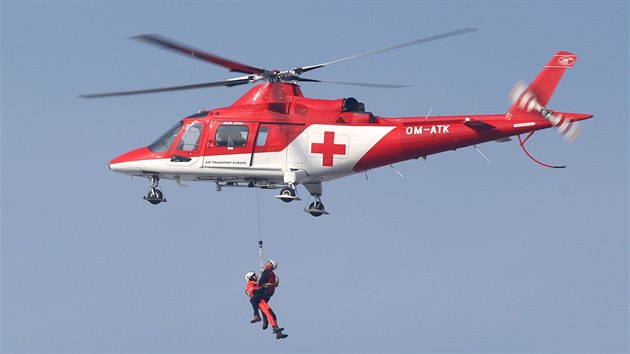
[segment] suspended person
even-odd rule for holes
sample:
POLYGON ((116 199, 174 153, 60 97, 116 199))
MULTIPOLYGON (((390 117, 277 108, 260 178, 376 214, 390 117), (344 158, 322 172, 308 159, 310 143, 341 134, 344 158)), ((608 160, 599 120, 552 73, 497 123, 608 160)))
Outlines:
MULTIPOLYGON (((275 289, 279 284, 279 279, 274 272, 275 269, 277 269, 277 262, 270 259, 265 263, 260 277, 257 284, 265 289, 264 294, 264 299, 268 304, 271 297, 275 294, 275 289)), ((269 320, 263 313, 263 329, 268 328, 269 320)), ((269 311, 275 322, 276 318, 274 311, 269 311)))
MULTIPOLYGON (((257 283, 258 278, 254 272, 249 272, 245 274, 248 281, 246 288, 246 293, 250 298, 250 304, 252 305, 254 312, 254 318, 249 323, 256 323, 261 321, 260 313, 259 311, 260 305, 260 301, 265 299, 265 295, 264 288, 260 287, 257 283)), ((264 312, 263 310, 263 316, 266 317, 266 313, 271 313, 271 309, 267 305, 264 312)))
MULTIPOLYGON (((260 300, 264 300, 265 296, 264 288, 261 288, 257 283, 257 275, 253 272, 249 272, 245 274, 248 281, 246 288, 246 293, 250 298, 250 302, 253 308, 254 312, 254 318, 249 323, 256 323, 261 321, 259 306, 260 300)), ((264 311, 262 316, 266 316, 264 311)))
POLYGON ((270 324, 272 325, 273 331, 276 335, 276 339, 282 339, 288 337, 288 335, 283 333, 284 328, 278 327, 276 317, 265 299, 265 288, 259 285, 257 275, 253 272, 247 272, 246 277, 247 283, 245 291, 250 298, 250 302, 254 309, 254 319, 249 322, 254 323, 261 321, 258 309, 262 310, 263 314, 270 324))

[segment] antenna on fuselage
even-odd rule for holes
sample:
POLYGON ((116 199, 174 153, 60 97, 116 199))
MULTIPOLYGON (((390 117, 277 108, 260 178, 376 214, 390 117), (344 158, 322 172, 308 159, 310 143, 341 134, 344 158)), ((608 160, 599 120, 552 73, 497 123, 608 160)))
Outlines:
POLYGON ((404 175, 395 168, 393 167, 395 166, 391 165, 390 166, 400 177, 404 179, 405 178, 404 175))
POLYGON ((429 117, 430 115, 433 110, 433 107, 431 107, 431 108, 425 117, 425 122, 429 117))
POLYGON ((473 145, 473 146, 486 161, 488 163, 490 163, 490 161, 480 150, 476 145, 473 145))

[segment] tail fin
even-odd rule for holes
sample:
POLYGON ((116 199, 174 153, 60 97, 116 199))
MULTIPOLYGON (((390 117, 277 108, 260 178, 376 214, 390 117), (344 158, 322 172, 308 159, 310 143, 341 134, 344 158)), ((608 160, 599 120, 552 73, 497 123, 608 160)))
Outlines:
POLYGON ((528 92, 534 96, 542 107, 546 106, 556 88, 566 69, 573 67, 577 59, 576 55, 566 51, 558 51, 551 59, 534 80, 527 89, 520 89, 519 92, 512 92, 512 100, 514 103, 508 112, 513 113, 524 110, 525 103, 522 96, 524 92, 528 92))

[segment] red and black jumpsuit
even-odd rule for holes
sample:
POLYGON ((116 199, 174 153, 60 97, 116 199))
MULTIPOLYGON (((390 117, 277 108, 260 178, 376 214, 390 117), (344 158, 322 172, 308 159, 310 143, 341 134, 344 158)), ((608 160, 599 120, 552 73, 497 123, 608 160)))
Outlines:
POLYGON ((265 289, 265 298, 268 302, 273 295, 275 291, 275 287, 276 281, 277 283, 277 278, 275 274, 272 269, 264 269, 262 272, 258 282, 259 285, 262 286, 266 283, 269 283, 274 285, 269 287, 265 289))
MULTIPOLYGON (((275 291, 275 286, 277 282, 277 278, 275 274, 272 269, 264 269, 261 273, 261 275, 258 281, 258 284, 261 288, 266 282, 274 285, 264 288, 263 298, 266 302, 268 304, 275 291)), ((275 313, 270 308, 270 312, 274 320, 277 321, 275 313)))

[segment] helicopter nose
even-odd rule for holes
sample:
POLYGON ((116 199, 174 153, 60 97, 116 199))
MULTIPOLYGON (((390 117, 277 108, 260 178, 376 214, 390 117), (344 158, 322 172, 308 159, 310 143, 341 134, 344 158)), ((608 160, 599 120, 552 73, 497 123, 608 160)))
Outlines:
POLYGON ((154 155, 145 147, 130 151, 119 156, 111 160, 107 166, 110 171, 126 174, 138 174, 141 170, 142 161, 154 159, 154 155))
POLYGON ((110 171, 121 173, 126 173, 124 174, 136 172, 139 170, 139 166, 136 165, 138 164, 127 162, 110 162, 107 166, 110 171))
POLYGON ((117 172, 123 172, 124 168, 123 168, 124 163, 109 163, 107 166, 107 167, 110 171, 117 172))
POLYGON ((107 166, 107 167, 110 171, 117 172, 121 172, 121 163, 109 163, 107 166))

